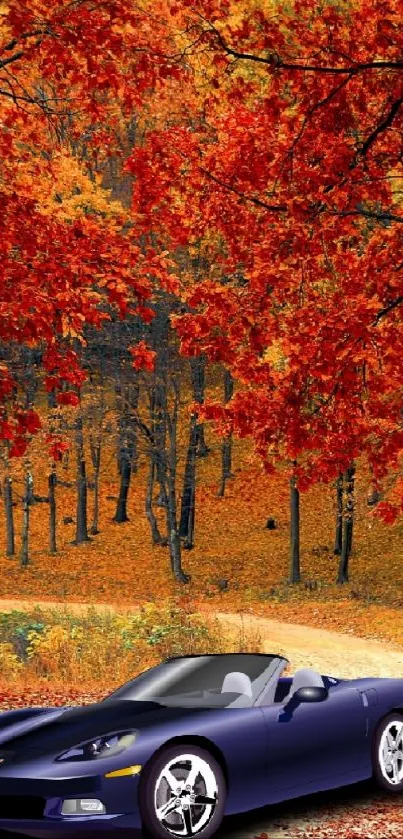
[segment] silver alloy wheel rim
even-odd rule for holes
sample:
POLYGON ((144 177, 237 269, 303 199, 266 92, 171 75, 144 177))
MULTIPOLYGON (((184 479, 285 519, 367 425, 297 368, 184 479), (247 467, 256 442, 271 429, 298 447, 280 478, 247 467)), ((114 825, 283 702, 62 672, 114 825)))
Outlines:
POLYGON ((154 790, 154 806, 156 815, 159 821, 173 836, 194 836, 207 826, 212 819, 218 798, 218 786, 216 777, 209 763, 202 758, 193 754, 184 753, 168 761, 158 776, 154 790))
POLYGON ((403 721, 399 720, 393 720, 388 723, 383 732, 379 743, 378 756, 379 765, 383 776, 388 783, 392 786, 400 784, 403 779, 403 721))

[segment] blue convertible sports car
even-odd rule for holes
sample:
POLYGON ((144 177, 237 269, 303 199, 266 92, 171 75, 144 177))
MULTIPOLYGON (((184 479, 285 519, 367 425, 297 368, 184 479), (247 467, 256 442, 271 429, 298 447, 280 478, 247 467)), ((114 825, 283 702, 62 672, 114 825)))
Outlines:
POLYGON ((206 839, 214 834, 225 816, 321 790, 330 789, 374 776, 383 787, 396 793, 403 789, 403 679, 366 679, 344 680, 322 675, 311 669, 298 670, 292 678, 280 676, 288 662, 282 656, 259 654, 221 654, 173 658, 143 673, 95 705, 72 708, 30 708, 0 713, 0 828, 34 837, 71 836, 123 829, 127 836, 137 828, 155 839, 197 835, 206 839))

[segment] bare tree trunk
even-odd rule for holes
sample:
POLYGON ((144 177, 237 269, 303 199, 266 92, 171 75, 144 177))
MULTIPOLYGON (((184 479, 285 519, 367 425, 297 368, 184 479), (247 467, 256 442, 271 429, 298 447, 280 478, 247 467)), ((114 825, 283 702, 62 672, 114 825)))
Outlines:
POLYGON ((20 557, 20 563, 22 567, 26 567, 29 562, 29 535, 30 513, 30 508, 33 498, 33 479, 31 473, 27 472, 25 479, 25 489, 23 499, 23 511, 22 534, 20 557))
MULTIPOLYGON (((225 493, 227 480, 231 479, 233 477, 232 470, 232 436, 230 435, 223 440, 221 452, 221 477, 218 492, 218 497, 224 497, 225 493)), ((234 390, 234 382, 231 373, 226 370, 224 376, 224 400, 227 404, 232 398, 234 390)))
POLYGON ((112 520, 118 523, 126 523, 129 519, 127 512, 127 504, 130 484, 131 472, 130 452, 128 447, 127 438, 127 407, 120 380, 116 388, 118 405, 120 410, 119 423, 119 442, 117 456, 118 468, 118 472, 120 476, 120 482, 118 498, 115 514, 112 520))
MULTIPOLYGON (((202 355, 190 359, 190 364, 193 392, 193 396, 196 403, 200 405, 204 405, 205 385, 205 379, 206 357, 202 355)), ((207 445, 205 440, 204 427, 204 423, 197 423, 197 443, 196 456, 201 457, 206 457, 210 450, 207 445)))
POLYGON ((349 581, 349 562, 352 546, 353 527, 354 515, 354 495, 355 473, 354 463, 346 472, 344 478, 345 492, 346 496, 344 513, 342 547, 338 571, 337 584, 341 585, 349 581))
POLYGON ((139 459, 137 432, 135 424, 133 422, 133 418, 137 416, 140 394, 140 388, 138 378, 129 388, 128 399, 130 414, 127 438, 130 449, 131 461, 130 459, 131 475, 137 474, 138 469, 138 457, 139 459))
POLYGON ((137 471, 138 452, 136 432, 132 416, 136 416, 139 399, 139 386, 137 380, 133 386, 127 384, 123 387, 120 378, 116 388, 117 402, 119 413, 119 436, 118 459, 118 468, 120 479, 119 495, 113 520, 118 523, 124 523, 129 521, 127 507, 132 474, 137 471))
POLYGON ((177 514, 176 476, 177 472, 177 442, 179 399, 179 370, 174 368, 178 365, 175 349, 170 348, 169 335, 169 320, 167 308, 162 300, 162 305, 153 321, 153 334, 154 346, 157 352, 156 359, 153 400, 154 408, 154 446, 156 457, 157 475, 161 490, 161 500, 166 512, 168 543, 172 572, 177 582, 186 583, 191 579, 182 569, 181 544, 177 514), (172 410, 168 403, 168 380, 172 396, 172 410))
POLYGON ((179 403, 179 385, 177 377, 173 374, 172 379, 174 395, 173 400, 174 404, 172 414, 166 413, 166 421, 169 438, 168 456, 165 460, 166 466, 163 472, 163 479, 162 488, 168 488, 164 493, 167 515, 168 541, 172 571, 177 582, 186 583, 190 581, 190 576, 183 572, 181 554, 181 543, 177 515, 176 482, 177 460, 177 430, 179 403))
POLYGON ((167 447, 167 434, 166 421, 167 409, 166 404, 167 398, 166 389, 166 385, 156 380, 154 392, 154 430, 155 446, 157 454, 156 463, 156 471, 157 477, 160 487, 160 494, 155 504, 163 508, 166 504, 166 499, 163 487, 164 478, 163 471, 163 461, 167 447))
POLYGON ((4 480, 4 503, 6 522, 6 556, 15 556, 15 530, 14 526, 13 503, 12 483, 12 479, 10 476, 6 476, 4 480))
POLYGON ((334 555, 341 555, 342 547, 343 523, 343 487, 344 479, 342 474, 340 474, 337 480, 336 487, 336 500, 337 504, 336 523, 335 540, 334 555))
POLYGON ((57 403, 56 394, 55 389, 51 390, 47 393, 47 401, 48 407, 51 411, 51 409, 55 409, 57 407, 57 403))
POLYGON ((351 555, 353 538, 354 520, 354 501, 355 479, 355 467, 353 464, 347 472, 347 499, 346 503, 347 521, 347 547, 349 556, 351 555))
POLYGON ((221 469, 221 477, 219 487, 217 494, 218 497, 224 497, 225 495, 227 480, 233 477, 232 470, 232 438, 229 436, 224 439, 222 446, 221 469))
POLYGON ((337 584, 341 585, 347 582, 349 578, 348 571, 349 554, 348 549, 348 530, 347 519, 344 515, 343 524, 342 551, 341 552, 337 580, 337 584))
POLYGON ((147 485, 146 499, 145 506, 147 519, 150 525, 152 540, 152 545, 158 545, 167 544, 167 540, 164 540, 159 530, 157 520, 153 508, 153 494, 154 490, 156 469, 155 464, 155 455, 153 451, 150 453, 149 468, 149 475, 147 485))
POLYGON ((182 539, 184 539, 184 548, 189 550, 193 548, 194 542, 195 506, 196 480, 196 460, 198 443, 199 425, 197 424, 196 415, 192 414, 190 421, 189 443, 188 448, 185 468, 181 511, 179 532, 182 539))
POLYGON ((182 569, 181 543, 178 522, 176 481, 177 477, 177 444, 181 365, 175 344, 170 342, 169 317, 169 301, 162 293, 155 307, 156 314, 152 323, 152 344, 155 351, 155 366, 150 395, 150 408, 151 428, 147 428, 144 423, 139 422, 138 426, 142 428, 152 452, 153 466, 150 473, 147 497, 148 518, 153 528, 152 507, 154 482, 156 478, 160 488, 160 503, 165 509, 167 528, 167 538, 171 567, 174 577, 178 582, 186 583, 191 579, 182 569))
POLYGON ((299 492, 295 477, 291 477, 290 488, 291 492, 290 499, 291 523, 290 577, 290 583, 296 583, 300 582, 300 503, 299 492))
POLYGON ((99 436, 95 442, 91 434, 90 436, 90 447, 92 463, 94 471, 94 494, 93 517, 90 533, 93 535, 99 534, 99 488, 100 476, 101 454, 101 441, 99 436))
POLYGON ((49 503, 49 547, 50 553, 57 553, 56 527, 56 497, 55 490, 57 482, 57 478, 54 470, 49 474, 48 481, 49 503))
POLYGON ((78 417, 76 427, 76 444, 77 476, 76 482, 77 490, 76 528, 76 537, 74 543, 78 545, 83 543, 89 541, 87 518, 87 487, 86 466, 84 449, 83 430, 83 422, 82 417, 78 417))
POLYGON ((168 489, 166 503, 166 507, 168 534, 168 544, 172 571, 175 578, 178 582, 187 583, 191 580, 190 576, 183 571, 181 553, 181 543, 177 518, 177 512, 176 495, 173 477, 171 473, 168 478, 168 489))
MULTIPOLYGON (((158 525, 158 522, 154 512, 154 495, 155 483, 157 474, 161 474, 161 469, 158 469, 158 459, 165 456, 165 453, 158 450, 156 440, 155 390, 156 380, 156 376, 154 376, 154 382, 148 393, 149 403, 150 428, 147 439, 149 460, 149 469, 146 494, 145 503, 146 516, 150 525, 152 542, 153 545, 168 545, 168 540, 161 535, 158 525)), ((162 492, 160 484, 160 493, 162 492)))
POLYGON ((22 383, 25 393, 25 406, 28 411, 34 404, 39 385, 39 380, 37 363, 38 359, 36 350, 28 347, 22 347, 22 357, 24 370, 22 379, 22 383))
POLYGON ((127 513, 127 507, 131 476, 132 450, 130 446, 126 445, 125 449, 121 451, 120 474, 120 485, 116 511, 113 521, 120 523, 130 521, 127 513))
POLYGON ((166 457, 167 443, 167 423, 168 419, 167 396, 167 384, 168 368, 170 363, 169 342, 169 317, 165 303, 161 300, 161 306, 156 307, 156 315, 152 324, 153 345, 156 352, 156 363, 153 392, 153 424, 154 446, 156 457, 156 477, 160 487, 160 494, 155 504, 162 507, 166 505, 166 495, 163 485, 165 478, 165 470, 164 461, 166 457))

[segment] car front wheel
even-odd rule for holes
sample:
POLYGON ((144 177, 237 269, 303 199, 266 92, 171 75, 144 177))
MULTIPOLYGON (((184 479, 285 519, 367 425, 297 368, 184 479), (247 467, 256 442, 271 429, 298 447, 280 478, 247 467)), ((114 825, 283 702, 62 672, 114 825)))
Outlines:
POLYGON ((139 805, 145 831, 155 839, 172 839, 172 837, 187 837, 198 836, 204 839, 208 839, 216 832, 222 821, 225 807, 226 785, 222 769, 216 760, 208 751, 193 745, 181 745, 164 748, 153 760, 145 772, 139 791, 139 805))
POLYGON ((399 713, 391 713, 382 722, 375 737, 373 754, 374 774, 377 781, 380 786, 392 792, 401 792, 403 789, 403 715, 399 713))

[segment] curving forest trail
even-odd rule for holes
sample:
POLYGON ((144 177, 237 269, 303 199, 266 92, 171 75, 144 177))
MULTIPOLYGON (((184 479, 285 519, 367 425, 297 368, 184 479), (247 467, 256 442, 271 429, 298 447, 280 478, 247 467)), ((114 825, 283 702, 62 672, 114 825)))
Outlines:
POLYGON ((350 678, 364 676, 403 677, 403 649, 397 645, 383 641, 359 638, 347 633, 340 633, 291 623, 287 623, 255 616, 251 614, 240 614, 215 612, 214 616, 231 632, 239 636, 240 631, 246 637, 259 639, 263 652, 281 653, 289 659, 292 671, 301 667, 312 667, 328 675, 350 678))

